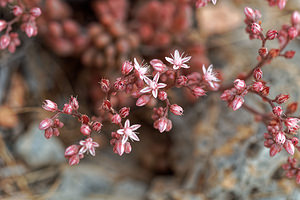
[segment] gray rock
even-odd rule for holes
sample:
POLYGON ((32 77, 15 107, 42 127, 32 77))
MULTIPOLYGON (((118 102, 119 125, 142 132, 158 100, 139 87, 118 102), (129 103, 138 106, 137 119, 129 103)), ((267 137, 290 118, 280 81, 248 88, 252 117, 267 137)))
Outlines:
POLYGON ((47 165, 59 164, 60 163, 65 162, 64 153, 64 147, 57 138, 53 137, 48 140, 44 137, 43 131, 39 130, 39 123, 33 123, 29 129, 24 135, 20 136, 16 142, 14 148, 16 152, 29 166, 34 167, 39 167, 47 165))

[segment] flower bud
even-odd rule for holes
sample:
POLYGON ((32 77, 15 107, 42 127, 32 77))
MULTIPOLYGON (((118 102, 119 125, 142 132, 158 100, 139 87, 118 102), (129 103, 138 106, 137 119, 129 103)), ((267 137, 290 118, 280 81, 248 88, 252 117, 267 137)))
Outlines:
POLYGON ((281 10, 285 7, 286 3, 287 0, 278 0, 277 4, 279 9, 281 10))
POLYGON ((77 154, 72 156, 69 158, 69 165, 71 166, 79 164, 80 160, 79 155, 77 154))
POLYGON ((279 132, 278 133, 275 138, 276 143, 279 144, 284 144, 286 140, 285 133, 281 131, 279 132))
POLYGON ((86 124, 82 124, 80 130, 81 133, 86 136, 89 136, 91 132, 91 128, 86 124))
POLYGON ((244 13, 247 19, 252 20, 254 21, 256 16, 256 15, 253 9, 249 7, 245 7, 244 9, 244 13))
POLYGON ((183 75, 179 76, 176 80, 176 84, 180 86, 185 86, 188 80, 188 78, 186 76, 183 75))
POLYGON ((281 107, 282 106, 275 106, 275 108, 274 106, 272 110, 275 115, 280 116, 282 115, 283 111, 281 107))
POLYGON ((27 22, 24 26, 24 30, 27 35, 29 38, 36 35, 37 33, 37 29, 36 25, 30 22, 28 24, 27 22))
POLYGON ((296 146, 298 144, 299 140, 297 137, 293 137, 291 141, 292 141, 293 145, 296 146))
POLYGON ((64 154, 65 157, 69 157, 77 154, 79 150, 78 145, 72 145, 68 147, 67 147, 64 154))
POLYGON ((99 122, 94 122, 92 126, 92 129, 97 132, 99 132, 101 130, 102 126, 103 125, 99 122))
POLYGON ((121 118, 119 114, 114 114, 116 115, 113 115, 111 119, 112 121, 112 123, 116 124, 120 124, 121 122, 121 118))
POLYGON ((58 137, 60 134, 60 133, 58 128, 53 128, 53 134, 58 137))
POLYGON ((251 26, 251 30, 253 34, 258 34, 262 32, 262 30, 261 26, 257 23, 252 23, 251 26))
POLYGON ((273 144, 270 148, 270 156, 272 157, 276 155, 281 149, 279 145, 277 144, 273 144))
POLYGON ((288 104, 286 112, 290 114, 296 112, 298 105, 298 103, 297 102, 293 102, 293 103, 288 104))
POLYGON ((158 72, 165 72, 166 68, 167 68, 166 66, 161 60, 157 59, 154 59, 150 61, 150 63, 154 70, 158 72))
POLYGON ((132 148, 130 143, 128 142, 127 141, 124 145, 124 150, 126 154, 127 152, 127 154, 131 152, 132 148))
POLYGON ((285 102, 289 99, 289 95, 286 95, 280 94, 276 96, 275 101, 276 103, 281 104, 285 102))
POLYGON ((206 92, 203 88, 199 87, 196 87, 192 89, 192 91, 193 95, 197 97, 203 96, 207 93, 206 92))
POLYGON ((45 100, 43 105, 42 106, 42 107, 44 110, 53 112, 57 111, 57 104, 50 100, 45 100))
POLYGON ((167 99, 167 93, 164 91, 159 91, 158 96, 159 100, 164 101, 167 99))
POLYGON ((261 92, 264 88, 264 84, 262 82, 258 81, 259 82, 254 82, 252 86, 252 89, 257 92, 261 92))
POLYGON ((291 140, 286 140, 283 146, 284 146, 285 150, 291 155, 294 155, 294 151, 295 149, 293 144, 291 140))
POLYGON ((102 104, 101 108, 107 111, 109 111, 111 108, 111 104, 109 100, 104 100, 102 104))
POLYGON ((236 79, 234 82, 234 87, 238 90, 244 90, 246 88, 246 84, 244 80, 236 79))
POLYGON ((121 70, 122 74, 127 75, 133 70, 133 67, 129 61, 125 61, 122 66, 121 70))
POLYGON ((150 100, 150 96, 148 95, 142 95, 141 97, 137 99, 136 104, 136 106, 143 106, 147 104, 150 100))
POLYGON ((160 118, 154 122, 154 128, 158 129, 160 132, 161 133, 165 131, 167 127, 168 123, 168 119, 164 117, 162 117, 160 118))
POLYGON ((295 11, 294 11, 291 17, 291 21, 292 25, 295 25, 300 24, 300 16, 299 12, 295 11))
POLYGON ((223 101, 231 101, 234 97, 234 95, 232 91, 230 90, 225 90, 220 97, 223 101))
POLYGON ((76 97, 71 96, 70 103, 70 104, 74 110, 78 110, 79 108, 79 104, 76 97))
POLYGON ((291 40, 295 39, 298 35, 298 30, 294 27, 290 27, 288 30, 288 35, 290 40, 291 40))
POLYGON ((42 12, 40 8, 36 7, 32 8, 31 7, 30 14, 34 17, 39 17, 40 16, 42 12))
POLYGON ((4 20, 0 20, 0 32, 6 28, 7 26, 7 22, 4 20))
POLYGON ((41 130, 45 130, 49 128, 53 125, 53 121, 54 120, 47 118, 43 120, 42 120, 39 125, 39 129, 41 130))
POLYGON ((256 68, 253 73, 253 75, 256 81, 260 81, 258 80, 262 79, 263 75, 263 73, 261 69, 262 68, 256 68))
POLYGON ((258 52, 261 57, 265 57, 268 53, 268 49, 264 47, 260 48, 258 52))
POLYGON ((120 109, 119 112, 120 116, 123 118, 125 118, 129 115, 130 109, 129 107, 124 107, 120 109))
POLYGON ((294 51, 290 50, 292 51, 287 51, 284 53, 284 57, 288 59, 290 59, 294 57, 295 53, 295 51, 294 51))
POLYGON ((122 78, 117 78, 117 79, 114 84, 114 89, 118 91, 121 91, 125 89, 125 84, 124 80, 120 79, 122 78))
POLYGON ((13 13, 15 16, 19 16, 23 14, 23 10, 20 6, 16 5, 13 7, 13 13))
POLYGON ((53 135, 53 128, 49 127, 51 128, 47 128, 45 131, 44 135, 46 139, 50 139, 53 135))
POLYGON ((179 115, 179 116, 183 115, 183 108, 180 106, 176 104, 172 104, 170 107, 170 111, 175 115, 179 115))
POLYGON ((271 40, 275 39, 278 35, 278 32, 275 30, 269 30, 266 35, 267 39, 271 40))
POLYGON ((10 43, 10 39, 11 40, 9 36, 6 34, 5 34, 1 36, 0 39, 0 49, 4 49, 7 48, 10 43))
POLYGON ((231 106, 234 111, 238 110, 242 105, 244 102, 244 98, 241 96, 237 95, 237 97, 236 95, 234 99, 231 103, 231 106))
POLYGON ((73 108, 71 104, 64 104, 63 111, 64 113, 68 114, 72 114, 73 108))
POLYGON ((108 79, 101 79, 100 84, 100 86, 103 92, 105 93, 109 92, 110 88, 110 83, 108 79))

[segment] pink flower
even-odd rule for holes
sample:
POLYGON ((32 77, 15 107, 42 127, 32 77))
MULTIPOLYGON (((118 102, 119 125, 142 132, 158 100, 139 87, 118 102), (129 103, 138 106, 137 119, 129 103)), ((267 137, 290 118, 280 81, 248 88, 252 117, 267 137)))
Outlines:
POLYGON ((122 74, 127 75, 133 70, 133 67, 129 61, 125 61, 122 66, 121 70, 122 74))
POLYGON ((39 129, 41 130, 45 130, 49 128, 54 124, 52 119, 47 118, 43 120, 42 120, 40 124, 39 125, 39 129))
POLYGON ((168 57, 165 57, 165 58, 169 63, 173 64, 173 69, 176 70, 182 68, 188 68, 190 67, 186 64, 185 63, 189 61, 191 58, 191 56, 185 57, 183 57, 183 52, 182 55, 180 55, 178 50, 175 50, 174 55, 171 54, 172 58, 168 57))
POLYGON ((284 132, 280 131, 280 133, 279 131, 275 138, 276 143, 279 144, 284 144, 286 140, 286 138, 284 132))
POLYGON ((95 156, 95 147, 99 147, 99 144, 95 142, 93 142, 93 139, 89 137, 90 138, 85 139, 87 140, 82 140, 78 143, 83 146, 80 149, 79 154, 83 154, 88 151, 89 151, 89 153, 93 156, 95 156))
POLYGON ((238 79, 237 78, 234 82, 234 87, 238 90, 244 90, 246 88, 246 84, 244 80, 238 79))
POLYGON ((90 126, 86 124, 82 124, 80 130, 80 132, 84 135, 89 136, 91 132, 91 130, 90 126))
POLYGON ((148 69, 147 67, 141 66, 139 64, 136 59, 135 57, 134 59, 134 67, 136 72, 138 76, 141 80, 144 80, 145 76, 146 78, 145 74, 147 73, 148 69))
POLYGON ((136 102, 136 106, 140 106, 139 107, 146 105, 150 100, 150 96, 148 95, 142 95, 142 96, 138 98, 136 102))
POLYGON ((299 125, 298 124, 300 120, 296 118, 292 118, 290 117, 285 120, 285 124, 287 127, 289 131, 294 132, 299 129, 299 125))
POLYGON ((244 98, 242 96, 238 96, 238 94, 231 103, 231 106, 234 111, 238 110, 242 105, 244 102, 244 98))
POLYGON ((143 93, 147 93, 152 91, 152 94, 154 98, 157 98, 158 93, 158 89, 159 89, 163 88, 167 86, 165 83, 158 83, 159 77, 160 76, 159 72, 154 76, 153 80, 149 79, 148 77, 144 77, 144 80, 148 86, 144 88, 139 92, 143 93))
POLYGON ((57 111, 57 104, 50 100, 45 100, 43 105, 42 106, 43 109, 49 111, 53 112, 57 111))
POLYGON ((122 143, 125 144, 127 142, 128 138, 128 137, 132 139, 132 140, 139 141, 138 135, 137 137, 135 130, 136 131, 139 127, 140 129, 141 125, 137 124, 130 126, 130 122, 128 119, 125 121, 124 128, 122 129, 117 130, 117 133, 121 135, 123 135, 122 143))
POLYGON ((172 104, 170 107, 170 111, 175 115, 179 115, 179 116, 183 115, 183 108, 180 106, 176 104, 172 104))
POLYGON ((294 155, 294 151, 295 149, 293 144, 291 140, 286 140, 283 146, 287 152, 291 155, 294 155))
POLYGON ((220 80, 216 77, 216 73, 214 72, 213 71, 213 65, 211 65, 206 69, 204 65, 202 66, 203 74, 203 80, 207 82, 210 86, 210 87, 215 88, 215 86, 214 82, 219 82, 220 80))

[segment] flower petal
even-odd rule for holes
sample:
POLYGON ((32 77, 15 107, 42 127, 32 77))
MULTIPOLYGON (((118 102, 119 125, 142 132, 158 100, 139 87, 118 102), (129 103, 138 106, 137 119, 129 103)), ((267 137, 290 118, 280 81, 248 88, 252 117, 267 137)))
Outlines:
POLYGON ((129 137, 133 140, 137 141, 141 141, 140 140, 137 135, 133 132, 132 133, 129 137))
POLYGON ((132 131, 134 131, 141 127, 141 125, 140 124, 137 124, 133 125, 130 127, 132 131))
POLYGON ((168 85, 164 83, 158 83, 157 87, 160 89, 166 87, 168 85))
POLYGON ((118 131, 117 129, 117 133, 121 135, 125 134, 124 133, 124 129, 119 129, 118 131))
POLYGON ((169 57, 165 57, 165 58, 169 63, 174 64, 174 60, 173 59, 169 57))
POLYGON ((158 93, 158 89, 153 89, 152 92, 153 97, 156 98, 157 98, 158 93))
POLYGON ((139 91, 142 93, 147 93, 151 91, 152 89, 150 87, 146 87, 141 90, 139 91))
POLYGON ((125 122, 124 127, 125 128, 131 127, 130 126, 130 122, 128 118, 125 122))
POLYGON ((159 78, 160 74, 159 72, 157 73, 156 73, 153 79, 153 82, 158 83, 159 78))

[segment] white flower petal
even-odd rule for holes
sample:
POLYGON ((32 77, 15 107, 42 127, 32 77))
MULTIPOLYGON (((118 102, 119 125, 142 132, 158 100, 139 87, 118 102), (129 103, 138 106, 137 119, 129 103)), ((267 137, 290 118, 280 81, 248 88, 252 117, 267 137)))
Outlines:
POLYGON ((132 133, 129 137, 133 140, 138 141, 140 141, 137 135, 133 132, 132 133))
POLYGON ((164 83, 158 83, 157 87, 160 89, 166 87, 168 85, 164 83))
POLYGON ((125 128, 131 127, 130 126, 130 122, 128 118, 125 122, 124 127, 125 128))
POLYGON ((139 91, 142 93, 147 93, 151 91, 152 89, 150 87, 146 87, 141 90, 139 91))
POLYGON ((117 133, 121 135, 125 134, 124 133, 124 129, 119 129, 118 131, 117 129, 117 133))
POLYGON ((153 79, 153 82, 158 83, 159 78, 160 74, 159 72, 157 73, 156 73, 153 79))
POLYGON ((158 89, 153 89, 152 92, 153 97, 156 98, 157 98, 158 93, 158 89))
POLYGON ((174 64, 174 60, 173 59, 169 57, 165 57, 165 58, 169 63, 174 64))
POLYGON ((134 125, 133 125, 129 128, 133 129, 131 130, 134 131, 141 127, 141 125, 140 124, 136 124, 134 125))

